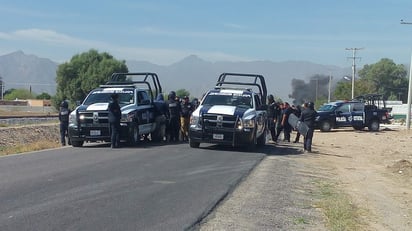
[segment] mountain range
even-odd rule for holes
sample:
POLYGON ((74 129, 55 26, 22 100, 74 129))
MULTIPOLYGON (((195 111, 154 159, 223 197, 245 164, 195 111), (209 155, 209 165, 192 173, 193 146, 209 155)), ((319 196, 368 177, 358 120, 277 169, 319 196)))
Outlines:
MULTIPOLYGON (((292 79, 299 79, 309 82, 311 77, 318 74, 326 76, 333 75, 333 83, 339 80, 346 75, 351 75, 351 67, 342 68, 337 66, 317 64, 307 61, 286 61, 282 62, 262 61, 238 62, 208 62, 194 55, 191 55, 171 65, 158 65, 144 61, 126 60, 129 72, 153 72, 157 73, 160 79, 164 92, 168 92, 172 90, 185 89, 194 97, 200 97, 205 91, 214 86, 219 75, 224 72, 260 74, 265 77, 268 93, 284 100, 289 100, 289 95, 292 91, 292 79)), ((12 53, 0 56, 0 75, 5 84, 5 89, 18 88, 27 88, 38 94, 45 92, 53 95, 56 91, 56 71, 59 64, 49 59, 26 54, 22 51, 17 51, 12 53)))

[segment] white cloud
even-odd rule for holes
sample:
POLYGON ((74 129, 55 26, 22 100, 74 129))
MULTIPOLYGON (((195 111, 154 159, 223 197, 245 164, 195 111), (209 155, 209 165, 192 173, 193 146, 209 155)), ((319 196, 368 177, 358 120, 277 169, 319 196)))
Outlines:
MULTIPOLYGON (((241 57, 216 51, 207 52, 195 50, 175 49, 167 49, 123 46, 116 44, 111 44, 106 42, 93 40, 87 40, 74 37, 51 30, 35 29, 26 29, 22 30, 19 30, 9 33, 0 32, 0 39, 8 40, 14 42, 19 41, 25 43, 29 42, 33 46, 38 48, 43 46, 43 50, 53 50, 55 58, 42 54, 35 54, 40 56, 49 58, 58 62, 65 60, 69 60, 71 56, 83 51, 91 49, 96 49, 102 52, 107 52, 113 55, 118 59, 133 60, 143 60, 162 65, 167 65, 178 61, 188 56, 193 54, 210 61, 243 61, 250 60, 249 58, 241 57), (58 51, 63 52, 64 49, 67 52, 72 52, 65 58, 61 58, 65 55, 58 52, 54 52, 57 46, 60 48, 64 47, 65 48, 58 51)), ((164 33, 164 31, 159 31, 153 28, 144 28, 146 32, 151 31, 151 33, 164 33)), ((15 50, 25 50, 17 44, 15 50)))
POLYGON ((24 30, 18 30, 13 32, 9 34, 10 38, 10 39, 29 40, 33 40, 42 42, 51 43, 58 45, 78 46, 82 46, 86 47, 91 46, 96 44, 96 41, 94 41, 79 39, 63 34, 61 34, 51 30, 33 29, 26 29, 24 30))

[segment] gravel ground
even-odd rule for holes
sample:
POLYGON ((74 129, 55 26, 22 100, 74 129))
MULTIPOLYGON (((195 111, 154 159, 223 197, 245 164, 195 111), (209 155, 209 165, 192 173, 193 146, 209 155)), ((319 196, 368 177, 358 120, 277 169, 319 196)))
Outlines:
POLYGON ((318 209, 314 206, 313 183, 314 177, 306 171, 306 166, 300 160, 305 154, 300 154, 301 144, 295 144, 287 143, 274 146, 269 144, 267 149, 270 149, 268 155, 234 191, 203 223, 199 229, 203 231, 228 230, 316 230, 318 231, 325 230, 322 215, 318 209))
POLYGON ((59 144, 59 125, 55 123, 48 124, 35 124, 22 126, 4 127, 0 127, 0 146, 13 146, 32 143, 38 141, 42 141, 46 140, 50 141, 54 141, 59 144))

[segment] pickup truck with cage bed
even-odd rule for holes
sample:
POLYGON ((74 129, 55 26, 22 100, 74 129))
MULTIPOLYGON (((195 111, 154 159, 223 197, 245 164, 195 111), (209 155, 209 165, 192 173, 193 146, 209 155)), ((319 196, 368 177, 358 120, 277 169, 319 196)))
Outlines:
POLYGON ((334 128, 347 127, 352 127, 356 130, 362 130, 367 126, 369 131, 378 131, 381 123, 389 123, 389 113, 387 109, 382 95, 376 94, 368 94, 359 96, 352 100, 348 101, 338 101, 325 104, 320 107, 317 111, 318 115, 316 119, 316 127, 322 131, 327 132, 334 128))
POLYGON ((69 123, 68 136, 73 147, 81 147, 86 142, 92 142, 103 141, 110 142, 110 126, 108 120, 108 105, 110 101, 110 97, 113 93, 117 93, 119 97, 119 102, 121 109, 121 141, 126 141, 129 145, 133 145, 139 142, 143 135, 150 138, 155 141, 159 141, 163 139, 161 132, 161 124, 157 118, 159 115, 155 107, 153 94, 159 94, 162 90, 158 76, 154 73, 145 72, 141 73, 113 73, 109 81, 105 84, 91 91, 84 100, 69 116, 69 123))
POLYGON ((267 91, 265 80, 263 75, 234 73, 224 73, 219 76, 215 87, 207 92, 202 99, 200 105, 191 115, 189 131, 189 145, 193 148, 198 148, 201 143, 209 143, 234 146, 247 146, 251 149, 257 145, 264 145, 266 142, 267 123, 266 119, 267 115, 267 107, 266 103, 267 91))

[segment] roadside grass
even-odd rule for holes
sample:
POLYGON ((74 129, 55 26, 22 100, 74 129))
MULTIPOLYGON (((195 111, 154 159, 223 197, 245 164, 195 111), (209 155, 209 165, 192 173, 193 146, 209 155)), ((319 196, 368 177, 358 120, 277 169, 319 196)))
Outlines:
POLYGON ((3 156, 12 154, 23 153, 28 152, 41 150, 59 147, 61 145, 57 142, 49 141, 37 141, 32 143, 28 144, 14 146, 10 146, 0 147, 0 156, 3 156))
POLYGON ((351 198, 347 195, 339 190, 336 184, 324 181, 316 181, 315 183, 319 190, 319 200, 316 205, 316 206, 322 210, 326 218, 327 223, 329 230, 334 231, 351 231, 364 230, 364 225, 361 219, 362 211, 352 203, 351 198))

